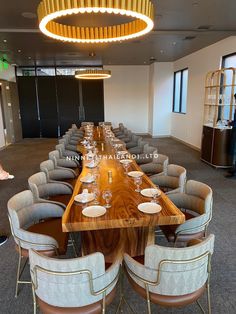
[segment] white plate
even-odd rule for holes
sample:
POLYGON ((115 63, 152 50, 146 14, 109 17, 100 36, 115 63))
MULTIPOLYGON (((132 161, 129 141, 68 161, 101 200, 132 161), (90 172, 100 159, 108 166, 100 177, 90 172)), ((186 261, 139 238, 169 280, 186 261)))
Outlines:
POLYGON ((86 193, 86 196, 82 194, 79 194, 74 197, 74 200, 77 202, 83 203, 87 203, 93 201, 94 199, 95 198, 93 193, 86 193))
POLYGON ((94 178, 91 174, 91 176, 87 175, 88 176, 85 176, 81 178, 80 177, 80 182, 85 183, 90 183, 94 182, 94 178))
POLYGON ((91 161, 93 162, 91 162, 87 164, 86 165, 87 168, 96 168, 97 167, 99 163, 97 162, 91 161))
POLYGON ((128 176, 135 178, 140 177, 144 175, 144 173, 139 171, 132 171, 128 173, 128 176))
POLYGON ((118 151, 117 154, 120 155, 124 155, 129 153, 126 151, 118 151))
POLYGON ((148 189, 143 189, 141 192, 142 195, 146 197, 153 197, 153 193, 154 191, 158 191, 157 197, 161 195, 161 191, 159 189, 151 188, 146 188, 148 189))
POLYGON ((82 212, 83 215, 87 217, 94 218, 99 217, 105 214, 106 212, 106 208, 102 206, 89 206, 85 208, 84 208, 82 212))
POLYGON ((159 204, 148 202, 144 203, 142 203, 138 205, 139 212, 140 211, 144 213, 151 214, 159 213, 162 209, 162 208, 159 204))
POLYGON ((132 160, 128 159, 124 159, 120 160, 120 163, 124 164, 128 164, 134 162, 132 160))

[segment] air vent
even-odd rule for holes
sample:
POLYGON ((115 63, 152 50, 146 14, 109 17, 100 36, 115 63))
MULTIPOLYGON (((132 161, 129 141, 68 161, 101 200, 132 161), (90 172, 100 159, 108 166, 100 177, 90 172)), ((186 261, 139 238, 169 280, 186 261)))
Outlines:
POLYGON ((190 41, 196 38, 196 36, 186 36, 184 39, 184 40, 189 41, 190 41))
POLYGON ((198 30, 209 30, 210 29, 210 25, 202 25, 198 27, 198 30))

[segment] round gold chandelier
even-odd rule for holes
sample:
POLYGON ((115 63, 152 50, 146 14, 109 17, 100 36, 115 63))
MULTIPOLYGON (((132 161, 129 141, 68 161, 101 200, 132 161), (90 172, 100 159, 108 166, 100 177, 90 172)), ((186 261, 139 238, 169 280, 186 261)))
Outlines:
POLYGON ((102 79, 106 79, 111 77, 111 72, 110 70, 98 69, 88 69, 84 70, 79 70, 75 71, 75 78, 79 79, 94 80, 102 79))
POLYGON ((45 35, 58 40, 77 43, 99 43, 112 42, 126 40, 141 36, 151 31, 154 25, 154 9, 152 1, 148 0, 42 0, 38 7, 39 28, 45 35), (110 26, 99 26, 87 27, 68 25, 54 21, 59 18, 71 15, 79 15, 84 13, 99 14, 111 14, 130 17, 131 21, 126 23, 110 26))

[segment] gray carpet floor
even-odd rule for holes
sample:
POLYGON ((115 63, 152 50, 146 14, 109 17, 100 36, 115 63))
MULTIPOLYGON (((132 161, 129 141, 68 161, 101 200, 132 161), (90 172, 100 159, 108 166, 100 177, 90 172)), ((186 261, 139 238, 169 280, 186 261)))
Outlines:
MULTIPOLYGON (((214 192, 213 218, 208 231, 216 235, 215 251, 213 256, 212 269, 211 285, 212 299, 212 314, 236 314, 236 235, 235 231, 236 221, 236 179, 226 179, 224 176, 225 171, 214 169, 200 161, 200 157, 199 153, 184 145, 172 139, 148 139, 153 145, 158 147, 158 151, 169 156, 170 162, 184 166, 187 170, 188 179, 192 179, 201 181, 211 186, 214 192)), ((39 163, 47 158, 49 151, 54 149, 56 142, 54 139, 25 140, 20 143, 10 146, 0 152, 0 161, 6 170, 15 175, 15 179, 11 181, 0 181, 0 233, 6 233, 10 235, 10 231, 7 216, 7 200, 16 193, 28 188, 27 187, 27 178, 31 175, 39 170, 39 163)), ((19 295, 16 300, 14 296, 15 279, 17 263, 17 255, 14 248, 14 242, 12 236, 5 245, 0 247, 0 314, 24 314, 33 313, 31 289, 28 285, 21 286, 19 295)), ((128 284, 125 284, 125 294, 127 299, 136 311, 141 314, 146 312, 146 305, 143 299, 136 295, 128 284)), ((198 306, 194 304, 181 309, 166 309, 152 305, 153 313, 180 313, 189 314, 200 313, 198 306)), ((115 313, 115 309, 119 301, 117 296, 116 300, 109 307, 107 313, 111 314, 115 313)), ((29 278, 29 273, 27 267, 23 277, 29 278)), ((206 299, 202 297, 202 304, 206 306, 206 299)), ((128 313, 128 309, 124 307, 124 313, 128 313)))

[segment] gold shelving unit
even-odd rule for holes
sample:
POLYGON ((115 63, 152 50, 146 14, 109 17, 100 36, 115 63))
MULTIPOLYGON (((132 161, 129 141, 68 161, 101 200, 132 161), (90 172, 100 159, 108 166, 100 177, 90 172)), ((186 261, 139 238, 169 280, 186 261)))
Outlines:
POLYGON ((229 151, 231 132, 232 127, 230 123, 234 118, 234 114, 236 105, 234 96, 236 92, 236 68, 226 68, 210 72, 206 75, 205 86, 204 116, 202 143, 201 158, 204 161, 212 165, 212 166, 225 168, 232 166, 232 161, 230 157, 229 151))
POLYGON ((233 120, 233 116, 235 108, 235 104, 234 95, 236 92, 236 68, 225 68, 220 70, 209 72, 206 77, 205 86, 205 91, 204 114, 204 125, 210 126, 215 128, 218 127, 223 128, 227 128, 229 121, 233 120))

